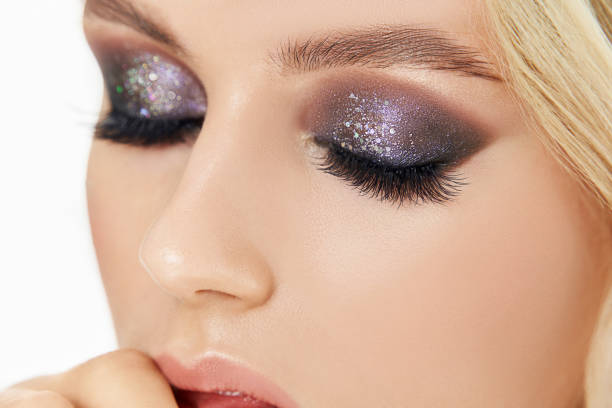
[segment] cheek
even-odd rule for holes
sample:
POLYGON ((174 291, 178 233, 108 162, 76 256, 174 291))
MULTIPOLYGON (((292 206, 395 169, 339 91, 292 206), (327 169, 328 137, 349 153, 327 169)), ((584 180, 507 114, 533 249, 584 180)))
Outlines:
POLYGON ((439 231, 444 240, 438 243, 438 250, 429 254, 430 264, 444 273, 440 278, 439 299, 444 301, 449 313, 449 326, 453 328, 452 347, 468 356, 473 375, 491 373, 496 375, 482 379, 498 397, 523 399, 524 407, 537 401, 542 403, 555 402, 550 406, 563 406, 578 389, 588 341, 594 324, 604 280, 601 246, 594 238, 599 230, 599 220, 581 198, 585 194, 537 144, 528 143, 515 145, 508 139, 497 145, 480 168, 473 168, 481 182, 473 184, 474 199, 466 200, 461 214, 448 213, 446 233, 439 231), (513 388, 524 390, 520 396, 511 395, 513 388))
POLYGON ((138 249, 146 230, 158 214, 171 193, 180 174, 185 152, 175 149, 167 149, 163 151, 138 152, 133 148, 95 140, 89 157, 87 177, 87 189, 88 209, 92 235, 102 279, 112 313, 119 345, 144 348, 141 343, 152 336, 141 334, 163 329, 155 318, 169 310, 168 299, 159 289, 139 262, 138 249))
MULTIPOLYGON (((334 350, 356 366, 349 372, 357 378, 372 377, 372 371, 383 373, 378 379, 380 389, 394 396, 397 384, 412 384, 409 399, 405 394, 400 401, 420 402, 424 406, 433 401, 441 404, 447 396, 449 407, 463 398, 472 403, 502 399, 515 402, 514 406, 533 406, 534 401, 559 406, 576 392, 605 277, 601 266, 602 254, 595 238, 599 229, 598 219, 579 198, 582 193, 546 152, 533 142, 519 143, 510 138, 499 141, 465 166, 464 172, 471 183, 456 201, 446 206, 405 207, 398 211, 381 210, 380 203, 368 204, 356 196, 344 198, 343 214, 325 219, 327 244, 317 249, 315 270, 326 271, 319 279, 307 283, 318 296, 324 331, 333 332, 337 347, 321 346, 320 350, 334 350), (441 395, 440 387, 448 391, 441 395)), ((336 373, 330 373, 320 381, 332 381, 336 373)), ((321 358, 343 359, 331 354, 321 358)))

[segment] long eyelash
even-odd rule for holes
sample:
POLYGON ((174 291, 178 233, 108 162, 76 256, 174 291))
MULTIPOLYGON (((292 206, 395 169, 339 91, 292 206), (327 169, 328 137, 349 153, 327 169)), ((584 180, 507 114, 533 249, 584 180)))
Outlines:
POLYGON ((403 167, 391 167, 380 164, 354 154, 334 143, 329 143, 326 148, 327 152, 319 169, 348 181, 353 187, 357 187, 364 194, 368 194, 372 197, 378 197, 381 201, 388 200, 393 203, 398 203, 398 208, 406 200, 413 203, 423 202, 442 203, 450 200, 459 194, 461 187, 467 185, 464 178, 450 172, 450 163, 433 162, 417 166, 403 167))
MULTIPOLYGON (((369 194, 372 198, 377 197, 382 201, 388 200, 401 206, 405 200, 414 203, 422 202, 443 203, 452 199, 460 193, 461 187, 467 185, 463 178, 449 171, 450 167, 449 163, 433 162, 417 166, 401 167, 385 166, 354 154, 334 143, 329 143, 326 148, 327 152, 319 166, 320 170, 345 180, 365 194, 369 194)), ((204 118, 182 119, 152 119, 132 117, 114 109, 106 117, 96 124, 94 138, 106 139, 119 143, 138 146, 169 145, 187 142, 195 133, 201 129, 204 118)))
POLYGON ((200 130, 204 119, 200 118, 170 119, 152 119, 132 117, 122 112, 113 109, 108 115, 95 125, 94 137, 100 139, 108 139, 114 142, 138 146, 165 145, 185 143, 195 134, 200 130))

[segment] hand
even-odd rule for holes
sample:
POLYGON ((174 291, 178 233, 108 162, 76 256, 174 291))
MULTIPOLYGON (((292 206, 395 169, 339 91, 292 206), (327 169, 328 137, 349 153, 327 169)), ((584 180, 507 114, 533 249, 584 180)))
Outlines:
POLYGON ((143 353, 134 349, 120 349, 93 358, 63 373, 38 377, 15 384, 0 393, 0 408, 160 408, 178 408, 170 386, 150 357, 143 353))

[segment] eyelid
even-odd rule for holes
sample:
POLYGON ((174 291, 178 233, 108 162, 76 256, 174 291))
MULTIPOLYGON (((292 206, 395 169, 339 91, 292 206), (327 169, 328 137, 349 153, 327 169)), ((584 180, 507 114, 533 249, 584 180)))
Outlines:
POLYGON ((460 161, 484 146, 489 139, 488 135, 468 121, 459 118, 425 90, 393 81, 386 81, 375 78, 356 78, 345 77, 323 81, 322 91, 312 93, 302 121, 302 126, 319 142, 333 143, 361 156, 378 163, 396 167, 414 166, 434 161, 452 163, 460 161))
POLYGON ((92 45, 92 49, 99 63, 113 108, 134 117, 175 119, 204 117, 207 107, 207 100, 204 88, 190 69, 176 59, 154 47, 122 41, 110 41, 92 45))

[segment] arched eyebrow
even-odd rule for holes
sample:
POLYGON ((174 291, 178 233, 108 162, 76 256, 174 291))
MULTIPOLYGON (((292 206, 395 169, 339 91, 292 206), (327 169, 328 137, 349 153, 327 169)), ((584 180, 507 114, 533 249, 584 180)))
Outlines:
POLYGON ((375 68, 386 68, 398 66, 454 71, 460 74, 498 81, 502 80, 492 64, 476 48, 458 44, 450 38, 448 33, 436 29, 399 25, 375 25, 343 31, 335 31, 323 36, 309 38, 301 41, 288 39, 269 55, 270 60, 285 74, 290 73, 308 72, 346 66, 361 66, 375 68))
MULTIPOLYGON (((498 81, 502 80, 495 68, 477 48, 460 44, 453 40, 448 33, 431 28, 415 26, 397 25, 377 25, 344 30, 338 30, 300 40, 296 39, 287 39, 268 54, 268 62, 277 69, 281 75, 289 75, 341 67, 357 66, 375 68, 403 67, 450 71, 463 75, 498 81)), ((127 0, 86 0, 85 15, 93 15, 106 20, 126 25, 169 47, 179 54, 189 55, 184 48, 170 31, 150 16, 151 13, 127 0)))

